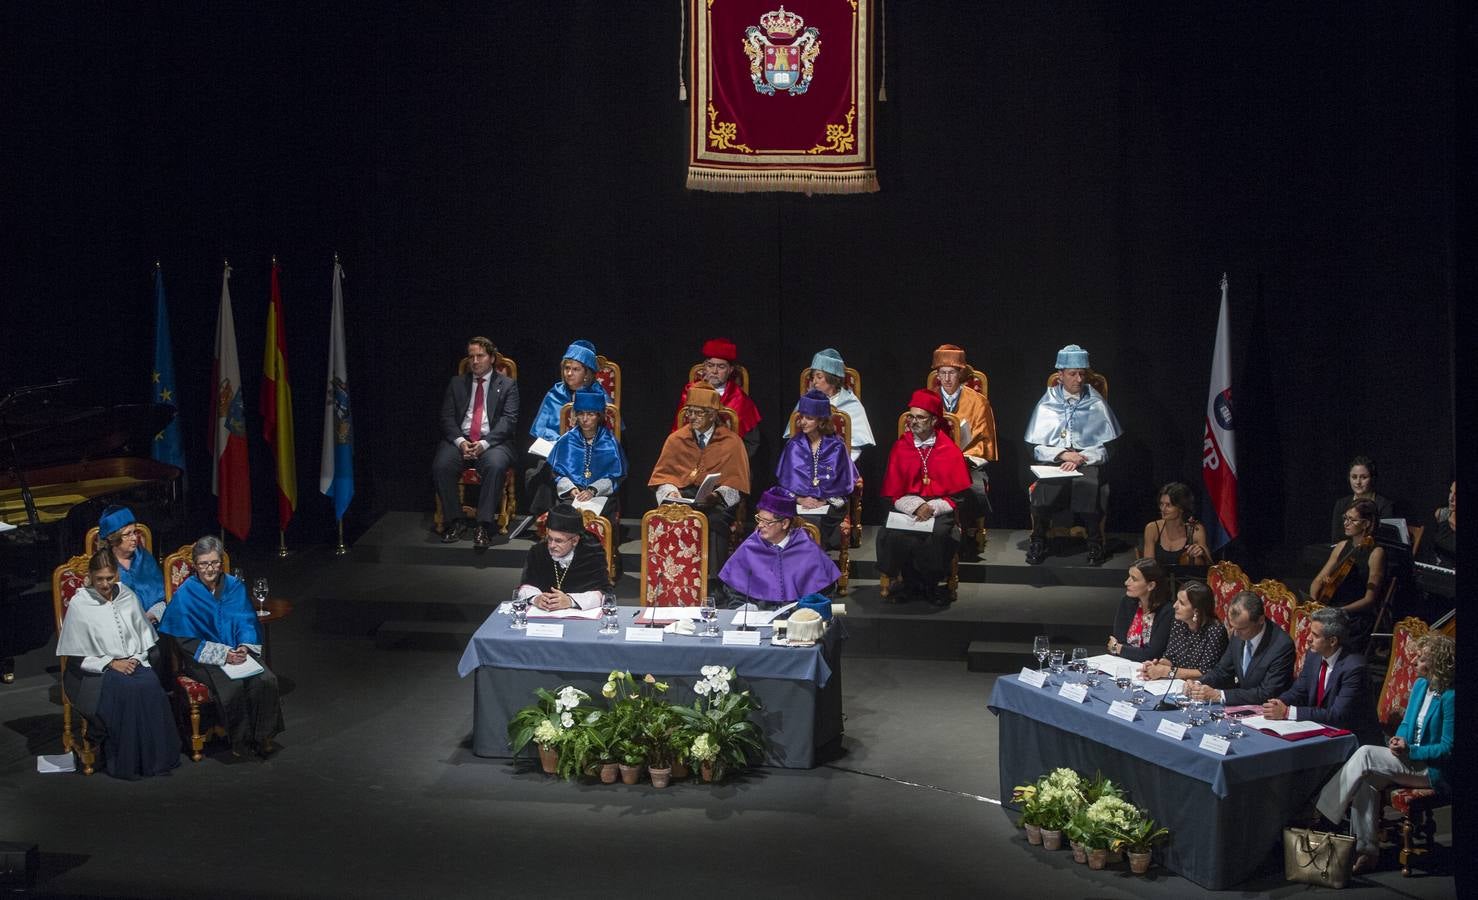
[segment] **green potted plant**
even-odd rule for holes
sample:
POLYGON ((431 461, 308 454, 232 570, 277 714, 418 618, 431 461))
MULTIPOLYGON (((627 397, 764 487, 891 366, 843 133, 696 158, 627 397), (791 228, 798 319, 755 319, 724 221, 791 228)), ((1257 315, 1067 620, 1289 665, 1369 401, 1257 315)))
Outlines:
POLYGON ((1088 849, 1089 833, 1092 826, 1087 816, 1088 805, 1085 804, 1077 809, 1063 829, 1064 837, 1069 840, 1075 862, 1085 865, 1088 861, 1088 849))
POLYGON ((1136 807, 1117 796, 1105 795, 1085 807, 1086 826, 1083 833, 1090 868, 1103 869, 1107 863, 1109 851, 1114 848, 1120 832, 1131 826, 1140 813, 1136 807))
POLYGON ((1112 831, 1114 846, 1127 852, 1131 870, 1137 874, 1144 874, 1149 868, 1153 847, 1167 839, 1170 834, 1168 829, 1160 826, 1151 818, 1145 810, 1137 810, 1137 817, 1126 826, 1116 827, 1112 831))
POLYGON ((583 718, 585 711, 580 704, 589 699, 588 694, 567 684, 555 693, 542 688, 536 689, 536 702, 517 711, 508 724, 508 740, 515 758, 532 741, 537 745, 542 769, 547 774, 557 773, 560 748, 569 736, 570 729, 575 726, 577 715, 583 718))
POLYGON ((750 716, 761 707, 748 690, 735 691, 732 684, 736 674, 734 669, 717 666, 704 666, 694 689, 698 696, 692 705, 672 707, 681 718, 685 733, 694 736, 686 755, 699 765, 705 781, 719 781, 729 772, 739 772, 764 755, 763 732, 750 716))
POLYGON ((608 744, 617 763, 623 783, 634 784, 639 780, 642 766, 648 758, 648 720, 668 706, 656 698, 667 691, 668 685, 649 674, 639 681, 629 672, 616 670, 611 672, 601 694, 609 701, 607 735, 608 744))
POLYGON ((1012 803, 1020 810, 1019 823, 1024 830, 1029 844, 1038 846, 1042 844, 1041 821, 1044 810, 1038 796, 1038 788, 1035 782, 1031 784, 1014 786, 1012 793, 1012 803))
POLYGON ((674 735, 679 729, 682 720, 672 705, 654 701, 647 709, 642 724, 647 770, 654 787, 665 788, 670 782, 675 755, 674 735))
POLYGON ((606 751, 601 723, 604 717, 604 711, 597 709, 589 709, 574 717, 574 724, 565 729, 564 741, 560 744, 556 774, 567 781, 573 781, 583 776, 597 776, 602 759, 606 751))

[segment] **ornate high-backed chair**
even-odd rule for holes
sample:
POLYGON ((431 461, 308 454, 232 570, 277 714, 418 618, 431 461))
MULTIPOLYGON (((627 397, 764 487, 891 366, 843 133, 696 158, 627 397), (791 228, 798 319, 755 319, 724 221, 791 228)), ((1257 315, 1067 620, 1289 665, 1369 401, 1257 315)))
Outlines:
MULTIPOLYGON (((141 548, 153 553, 154 541, 152 532, 148 525, 136 521, 135 525, 139 533, 141 548)), ((85 552, 89 557, 96 552, 99 535, 98 526, 94 526, 86 532, 84 540, 85 552)))
MULTIPOLYGON (((841 575, 838 585, 838 595, 845 595, 849 590, 850 547, 860 546, 861 524, 861 499, 863 491, 863 479, 860 472, 847 502, 848 511, 840 526, 842 539, 837 562, 841 575)), ((851 421, 848 414, 832 406, 831 411, 833 426, 837 436, 845 446, 850 447, 851 421)), ((798 433, 797 418, 799 414, 793 411, 789 423, 789 431, 793 435, 798 433)), ((808 525, 812 524, 806 516, 798 516, 801 522, 808 525)), ((818 538, 818 545, 825 547, 818 538)))
MULTIPOLYGON (((622 440, 621 422, 619 406, 615 404, 607 404, 605 412, 605 425, 612 433, 618 443, 622 440)), ((573 427, 573 403, 566 403, 561 408, 558 427, 561 435, 573 427)))
MULTIPOLYGON (((703 380, 704 368, 707 361, 699 361, 691 366, 688 375, 688 385, 703 380)), ((747 395, 750 390, 750 377, 746 365, 735 365, 741 388, 747 395)))
POLYGON ((1291 633, 1295 649, 1294 679, 1298 678, 1304 666, 1304 661, 1312 639, 1313 613, 1325 607, 1314 601, 1295 603, 1291 633))
POLYGON ((1275 624, 1293 637, 1294 608, 1299 601, 1294 592, 1281 582, 1273 579, 1265 579, 1252 586, 1251 590, 1262 598, 1264 606, 1264 613, 1268 621, 1275 624))
MULTIPOLYGON (((514 471, 517 466, 510 466, 506 472, 497 521, 499 532, 506 534, 517 504, 514 471)), ((462 508, 457 512, 463 517, 476 517, 476 500, 472 497, 470 503, 466 491, 467 487, 481 487, 480 475, 474 467, 463 470, 459 483, 462 499, 462 508)), ((499 353, 495 358, 494 370, 517 382, 518 367, 514 360, 499 353)), ((433 519, 439 530, 444 526, 446 516, 437 498, 433 519)), ((468 364, 465 357, 458 362, 458 374, 467 374, 468 364)))
MULTIPOLYGON (((173 678, 178 689, 174 694, 177 715, 190 723, 191 760, 198 763, 203 757, 203 746, 213 738, 226 736, 226 730, 222 724, 216 723, 202 730, 202 718, 208 711, 213 714, 214 707, 209 686, 184 674, 178 657, 172 653, 173 678), (179 709, 181 701, 185 705, 183 710, 179 709)), ((167 557, 163 563, 165 599, 169 603, 173 594, 195 571, 192 558, 192 544, 185 544, 167 557)), ((231 572, 229 554, 222 551, 222 575, 231 572)))
MULTIPOLYGON (((843 387, 861 399, 860 374, 854 367, 846 366, 844 370, 844 376, 843 387)), ((813 369, 808 367, 801 370, 799 378, 799 394, 805 394, 811 387, 810 376, 813 369)))
MULTIPOLYGON (((613 586, 617 578, 615 550, 615 532, 610 519, 587 510, 580 510, 585 530, 596 537, 601 543, 605 557, 608 576, 613 586)), ((547 533, 547 525, 548 511, 537 517, 534 527, 537 536, 541 541, 547 533)))
MULTIPOLYGON (((1108 384, 1106 378, 1102 373, 1090 369, 1086 377, 1086 382, 1091 386, 1102 396, 1107 398, 1108 392, 1108 384)), ((1060 371, 1054 370, 1047 378, 1046 383, 1048 387, 1054 386, 1060 383, 1061 377, 1060 371)))
POLYGON ((1224 624, 1227 622, 1227 615, 1232 598, 1242 591, 1251 589, 1252 583, 1250 577, 1235 563, 1228 561, 1222 561, 1209 566, 1207 574, 1207 584, 1213 593, 1217 618, 1224 624))
POLYGON ((597 355, 597 367, 595 375, 596 380, 606 391, 612 403, 619 406, 622 401, 622 377, 621 368, 618 364, 604 356, 597 355))
MULTIPOLYGON (((83 774, 90 775, 95 771, 97 747, 88 737, 88 725, 84 717, 78 716, 80 722, 79 733, 74 736, 72 728, 72 702, 67 694, 65 676, 69 661, 69 657, 61 657, 61 696, 63 711, 62 745, 64 752, 74 752, 81 762, 83 774)), ((73 557, 55 568, 52 577, 52 595, 57 632, 59 637, 68 605, 74 594, 85 584, 91 554, 84 554, 73 557)))
MULTIPOLYGON (((984 373, 967 366, 965 375, 961 381, 962 385, 978 392, 988 398, 988 376, 984 373)), ((938 389, 938 378, 936 369, 930 369, 926 376, 924 389, 932 391, 938 389)))
POLYGON ((640 605, 645 606, 698 606, 708 592, 708 522, 702 512, 684 504, 664 503, 644 514, 641 526, 641 560, 640 605))
MULTIPOLYGON (((1414 617, 1408 617, 1396 623, 1393 629, 1393 642, 1387 670, 1377 704, 1377 715, 1387 735, 1394 735, 1402 720, 1416 679, 1416 641, 1430 631, 1426 623, 1414 617)), ((1403 876, 1410 876, 1412 862, 1431 850, 1436 829, 1433 817, 1434 811, 1451 803, 1451 799, 1438 794, 1433 788, 1397 787, 1387 788, 1385 804, 1395 809, 1401 818, 1393 825, 1401 841, 1399 856, 1403 876), (1414 846, 1414 837, 1422 836, 1423 847, 1414 846)))

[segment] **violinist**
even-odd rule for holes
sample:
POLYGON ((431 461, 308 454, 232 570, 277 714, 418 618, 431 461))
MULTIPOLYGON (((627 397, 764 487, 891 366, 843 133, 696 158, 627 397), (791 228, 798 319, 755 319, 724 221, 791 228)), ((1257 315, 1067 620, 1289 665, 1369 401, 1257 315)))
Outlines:
POLYGON ((1206 529, 1194 516, 1192 491, 1184 483, 1172 482, 1161 488, 1159 499, 1160 518, 1148 524, 1144 527, 1141 557, 1153 558, 1164 567, 1183 566, 1207 567, 1211 560, 1206 529))
POLYGON ((1354 502, 1342 517, 1344 539, 1334 546, 1326 563, 1311 584, 1310 593, 1315 602, 1343 608, 1350 618, 1349 647, 1361 653, 1371 631, 1381 588, 1385 578, 1385 549, 1376 545, 1373 535, 1377 522, 1378 508, 1375 502, 1362 499, 1354 502))

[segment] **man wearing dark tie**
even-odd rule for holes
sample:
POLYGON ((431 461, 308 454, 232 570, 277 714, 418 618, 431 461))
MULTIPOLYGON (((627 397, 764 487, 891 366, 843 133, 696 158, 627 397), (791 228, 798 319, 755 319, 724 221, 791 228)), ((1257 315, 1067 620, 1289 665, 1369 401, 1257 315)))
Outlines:
POLYGON ((519 402, 515 381, 493 370, 497 350, 488 337, 472 337, 467 346, 467 372, 453 377, 446 389, 440 415, 442 437, 432 462, 432 474, 444 519, 443 542, 452 543, 460 539, 459 516, 461 508, 458 483, 465 468, 476 468, 481 480, 476 516, 475 548, 484 550, 488 545, 506 470, 514 459, 511 443, 518 422, 519 402))
POLYGON ((1230 705, 1260 704, 1272 697, 1281 695, 1292 683, 1294 649, 1291 639, 1285 631, 1266 620, 1261 597, 1250 591, 1242 591, 1232 599, 1227 618, 1232 638, 1217 665, 1198 682, 1187 682, 1186 691, 1191 698, 1230 705))
POLYGON ((1311 721, 1354 732, 1362 743, 1378 743, 1380 733, 1375 714, 1375 702, 1370 696, 1364 656, 1347 649, 1344 645, 1350 631, 1349 617, 1342 608, 1326 607, 1313 612, 1310 630, 1311 640, 1300 677, 1290 689, 1263 703, 1263 715, 1266 719, 1311 721))

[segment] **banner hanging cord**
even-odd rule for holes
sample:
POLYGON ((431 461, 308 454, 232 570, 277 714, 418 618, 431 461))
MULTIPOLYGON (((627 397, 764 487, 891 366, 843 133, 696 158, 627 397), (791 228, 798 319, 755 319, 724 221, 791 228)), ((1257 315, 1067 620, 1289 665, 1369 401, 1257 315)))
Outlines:
POLYGON ((686 102, 688 98, 686 85, 684 79, 684 58, 686 30, 686 8, 688 0, 679 0, 680 8, 680 40, 678 58, 679 80, 679 90, 678 94, 680 102, 686 102))
POLYGON ((879 52, 879 87, 877 97, 878 102, 886 102, 887 98, 886 85, 886 29, 885 25, 886 15, 884 0, 879 0, 879 7, 878 24, 880 45, 879 52))

